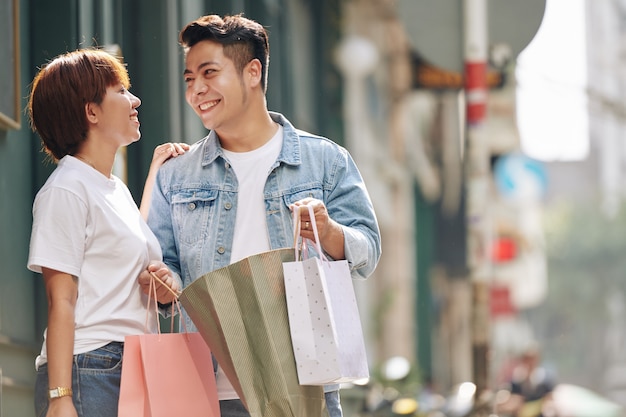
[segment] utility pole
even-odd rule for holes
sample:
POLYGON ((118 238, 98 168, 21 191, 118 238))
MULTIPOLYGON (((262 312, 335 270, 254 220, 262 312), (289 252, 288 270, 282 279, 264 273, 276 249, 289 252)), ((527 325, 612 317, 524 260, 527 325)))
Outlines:
POLYGON ((472 295, 471 313, 473 378, 478 396, 488 388, 489 313, 489 288, 487 271, 488 219, 488 195, 490 170, 489 165, 489 152, 484 132, 484 124, 486 117, 487 90, 488 34, 487 0, 463 0, 464 42, 464 66, 466 117, 466 165, 467 209, 468 262, 472 295))

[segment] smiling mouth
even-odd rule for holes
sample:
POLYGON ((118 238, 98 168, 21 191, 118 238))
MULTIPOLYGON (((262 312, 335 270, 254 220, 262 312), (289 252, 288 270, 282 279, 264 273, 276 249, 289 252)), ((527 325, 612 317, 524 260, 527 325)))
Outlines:
POLYGON ((205 111, 215 106, 219 103, 219 100, 209 102, 201 103, 198 107, 201 111, 205 111))

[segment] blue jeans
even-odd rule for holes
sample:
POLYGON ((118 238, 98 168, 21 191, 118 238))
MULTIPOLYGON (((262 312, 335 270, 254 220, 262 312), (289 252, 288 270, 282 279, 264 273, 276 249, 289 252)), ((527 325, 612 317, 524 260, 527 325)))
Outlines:
MULTIPOLYGON (((221 417, 250 417, 250 415, 244 407, 240 400, 225 400, 220 402, 221 417)), ((326 404, 329 413, 329 417, 342 417, 342 411, 340 403, 339 391, 333 391, 325 393, 326 404)))
MULTIPOLYGON (((123 343, 119 342, 112 342, 102 347, 86 353, 75 355, 73 359, 72 376, 73 401, 79 417, 117 417, 122 365, 123 343)), ((38 368, 35 387, 35 410, 38 417, 45 416, 48 408, 48 365, 44 364, 38 368)))

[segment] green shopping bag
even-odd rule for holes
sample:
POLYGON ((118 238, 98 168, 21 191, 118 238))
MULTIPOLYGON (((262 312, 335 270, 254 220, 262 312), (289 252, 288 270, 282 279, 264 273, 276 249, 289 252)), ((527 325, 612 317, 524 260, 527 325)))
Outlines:
POLYGON ((266 252, 246 258, 228 266, 203 275, 183 290, 179 300, 203 337, 251 415, 255 417, 317 417, 327 415, 323 387, 299 385, 290 332, 285 295, 283 263, 294 260, 294 250, 288 248, 266 252))

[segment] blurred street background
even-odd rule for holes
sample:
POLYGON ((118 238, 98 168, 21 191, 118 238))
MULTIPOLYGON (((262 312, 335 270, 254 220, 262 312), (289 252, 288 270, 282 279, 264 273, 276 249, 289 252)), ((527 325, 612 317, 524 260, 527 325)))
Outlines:
POLYGON ((119 153, 115 173, 126 181, 138 202, 154 146, 167 141, 196 142, 207 133, 184 101, 183 60, 176 34, 187 22, 205 14, 244 14, 269 28, 271 52, 267 107, 284 114, 298 127, 328 137, 345 146, 355 158, 370 192, 382 230, 383 257, 373 277, 355 283, 371 370, 371 380, 345 387, 341 394, 346 417, 376 415, 537 415, 542 405, 544 416, 599 417, 622 416, 626 405, 626 96, 626 0, 109 0, 0 0, 0 265, 0 417, 24 417, 33 415, 34 359, 40 348, 47 308, 42 279, 26 270, 33 197, 55 166, 47 161, 24 113, 30 83, 38 67, 61 52, 97 45, 123 57, 131 75, 132 92, 141 98, 142 140, 119 153), (510 399, 516 381, 549 387, 534 410, 497 410, 510 399))

